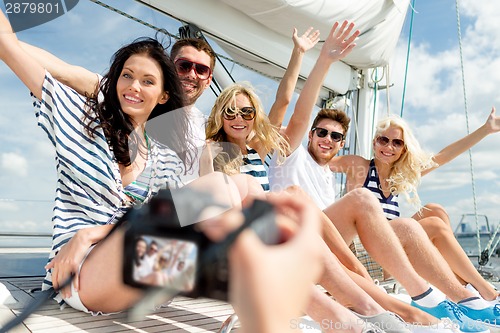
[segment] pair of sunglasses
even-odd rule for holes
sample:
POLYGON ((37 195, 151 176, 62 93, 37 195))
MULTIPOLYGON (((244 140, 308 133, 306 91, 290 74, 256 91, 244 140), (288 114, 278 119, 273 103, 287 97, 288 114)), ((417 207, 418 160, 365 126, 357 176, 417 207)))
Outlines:
POLYGON ((254 119, 256 114, 256 109, 253 107, 242 107, 244 108, 234 110, 230 108, 226 108, 223 112, 222 115, 224 119, 228 120, 232 120, 236 119, 236 118, 239 114, 243 120, 247 120, 248 121, 254 119))
POLYGON ((396 149, 402 149, 405 145, 404 141, 400 139, 389 139, 388 137, 382 136, 378 136, 376 139, 376 143, 380 145, 381 146, 388 146, 390 143, 396 149))
POLYGON ((209 67, 205 65, 193 62, 183 58, 178 58, 175 62, 176 69, 178 73, 178 74, 183 75, 188 74, 194 67, 196 75, 200 79, 205 80, 209 78, 212 72, 210 68, 211 67, 209 67))
POLYGON ((333 142, 339 142, 343 140, 344 139, 344 135, 342 133, 336 132, 334 131, 330 132, 326 129, 317 127, 313 128, 312 127, 312 131, 316 133, 316 134, 319 138, 323 138, 327 136, 329 134, 333 142))

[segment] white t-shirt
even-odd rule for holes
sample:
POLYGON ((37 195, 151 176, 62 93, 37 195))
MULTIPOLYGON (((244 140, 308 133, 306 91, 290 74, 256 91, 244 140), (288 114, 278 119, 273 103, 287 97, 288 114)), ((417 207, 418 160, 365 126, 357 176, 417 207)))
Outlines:
POLYGON ((306 149, 301 144, 293 153, 288 156, 283 164, 277 166, 277 156, 273 157, 269 170, 270 191, 274 192, 283 190, 292 185, 297 185, 301 187, 322 210, 327 207, 335 201, 336 193, 335 186, 336 188, 335 178, 333 172, 329 169, 328 165, 322 166, 318 165, 306 149))

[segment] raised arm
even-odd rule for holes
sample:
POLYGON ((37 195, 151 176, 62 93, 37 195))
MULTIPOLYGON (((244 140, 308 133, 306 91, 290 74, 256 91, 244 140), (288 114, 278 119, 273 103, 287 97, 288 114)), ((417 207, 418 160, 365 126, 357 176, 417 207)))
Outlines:
POLYGON ((41 98, 43 81, 45 77, 45 69, 27 53, 22 48, 9 22, 3 12, 0 10, 0 58, 19 78, 36 97, 41 98))
POLYGON ((98 75, 82 67, 69 64, 43 49, 34 46, 23 42, 20 42, 21 47, 53 76, 57 80, 74 89, 79 93, 83 95, 94 93, 99 83, 99 79, 98 75))
POLYGON ((288 138, 291 150, 292 152, 299 146, 304 135, 307 131, 311 114, 320 91, 321 86, 332 63, 341 59, 348 55, 355 45, 354 41, 359 34, 358 30, 351 34, 355 24, 344 21, 340 27, 338 21, 334 24, 321 50, 319 57, 308 78, 300 95, 295 107, 294 112, 285 131, 286 137, 288 138))
POLYGON ((269 113, 269 119, 272 124, 280 128, 286 113, 287 108, 291 101, 295 89, 299 74, 304 54, 316 45, 319 40, 319 36, 320 34, 318 30, 313 31, 311 26, 300 38, 297 34, 297 29, 294 28, 292 39, 294 44, 290 60, 284 75, 278 87, 276 95, 276 99, 269 113))
POLYGON ((422 176, 437 168, 451 161, 464 152, 471 148, 478 143, 489 134, 495 133, 500 131, 500 117, 497 117, 495 113, 496 112, 495 107, 493 107, 487 121, 480 127, 472 133, 457 141, 447 146, 434 156, 433 159, 438 165, 438 166, 428 169, 422 172, 422 176))

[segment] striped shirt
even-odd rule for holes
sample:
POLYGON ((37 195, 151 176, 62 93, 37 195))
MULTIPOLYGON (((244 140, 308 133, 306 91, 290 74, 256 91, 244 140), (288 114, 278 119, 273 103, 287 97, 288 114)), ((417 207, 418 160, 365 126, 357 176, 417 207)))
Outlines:
POLYGON ((139 203, 143 203, 146 199, 148 195, 149 191, 149 185, 151 177, 152 162, 149 158, 146 163, 145 169, 138 175, 136 180, 124 187, 124 191, 127 196, 131 199, 134 204, 139 203))
MULTIPOLYGON (((90 137, 85 129, 87 109, 85 105, 86 99, 75 91, 57 81, 47 71, 42 88, 42 100, 34 99, 35 114, 40 127, 45 131, 56 152, 55 158, 57 174, 56 194, 53 212, 53 235, 52 248, 49 258, 49 263, 65 243, 80 229, 115 223, 123 214, 130 204, 124 192, 118 165, 101 128, 97 129, 94 137, 90 137)), ((181 185, 179 176, 183 171, 183 164, 174 152, 151 139, 150 156, 152 167, 147 200, 165 186, 175 187, 181 185)), ((49 271, 44 279, 42 288, 46 290, 52 287, 51 272, 49 271)), ((58 295, 57 300, 62 304, 62 300, 58 295)), ((89 125, 95 127, 95 122, 89 125)))
POLYGON ((363 186, 371 191, 377 198, 381 204, 385 215, 388 220, 394 219, 400 216, 400 212, 398 200, 398 195, 394 196, 391 194, 387 197, 385 197, 381 188, 379 177, 375 165, 373 158, 370 162, 369 171, 365 180, 363 186))
POLYGON ((269 181, 266 168, 263 164, 260 156, 257 151, 247 146, 247 155, 243 155, 243 164, 240 168, 240 173, 248 174, 256 178, 256 179, 260 184, 265 192, 269 192, 270 187, 269 186, 269 181))

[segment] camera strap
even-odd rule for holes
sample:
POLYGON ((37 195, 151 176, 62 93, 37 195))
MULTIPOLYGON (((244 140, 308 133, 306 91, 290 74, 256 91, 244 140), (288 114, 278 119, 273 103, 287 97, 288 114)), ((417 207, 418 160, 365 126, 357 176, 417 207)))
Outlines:
MULTIPOLYGON (((23 322, 27 318, 49 299, 54 297, 56 295, 56 291, 53 289, 49 289, 40 292, 27 306, 21 313, 10 321, 4 324, 4 326, 0 327, 0 333, 5 333, 12 329, 23 322)), ((59 288, 61 289, 67 286, 71 283, 73 279, 73 275, 59 288)))

